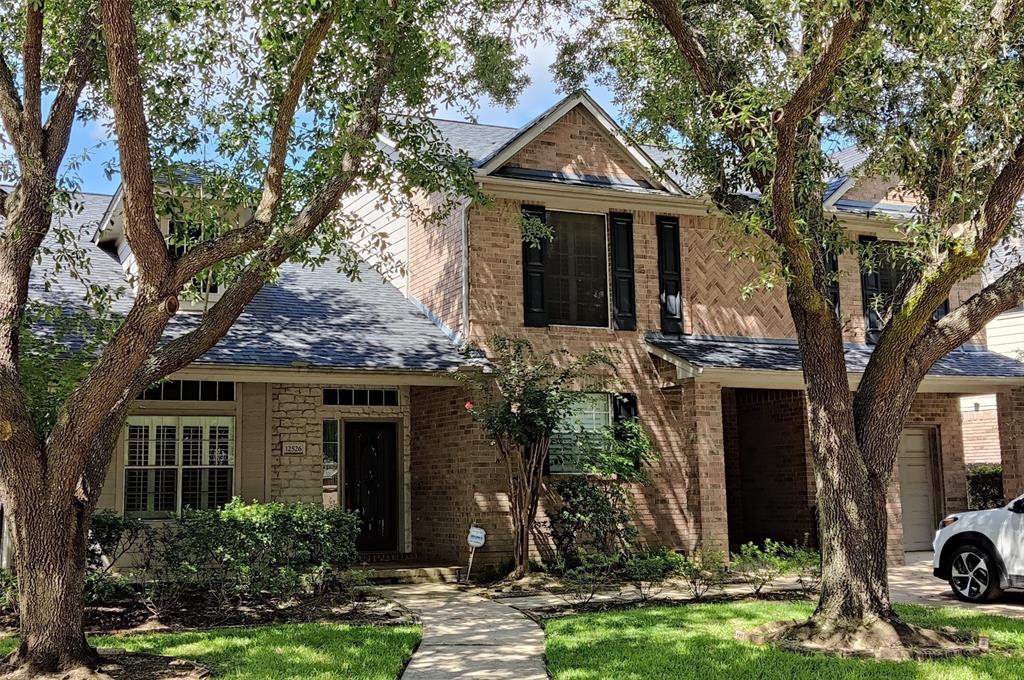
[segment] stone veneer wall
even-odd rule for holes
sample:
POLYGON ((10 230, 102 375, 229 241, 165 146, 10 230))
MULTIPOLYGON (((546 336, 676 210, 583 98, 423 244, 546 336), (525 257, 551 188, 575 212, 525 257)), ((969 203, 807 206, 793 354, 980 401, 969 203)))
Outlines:
POLYGON ((341 420, 376 420, 385 419, 398 421, 399 455, 400 524, 399 547, 406 551, 412 540, 410 525, 410 455, 410 387, 399 387, 399 406, 324 406, 322 398, 322 388, 327 387, 382 389, 390 386, 272 384, 271 389, 271 413, 272 421, 270 458, 271 500, 286 501, 323 502, 322 479, 322 420, 334 418, 341 420), (306 447, 304 455, 282 455, 282 444, 286 442, 302 442, 306 447))

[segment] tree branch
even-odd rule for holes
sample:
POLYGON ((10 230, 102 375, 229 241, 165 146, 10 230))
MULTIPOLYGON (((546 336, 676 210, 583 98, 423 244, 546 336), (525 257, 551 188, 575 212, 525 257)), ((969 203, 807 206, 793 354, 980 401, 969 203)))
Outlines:
POLYGON ((76 47, 60 84, 43 129, 43 160, 48 174, 56 174, 66 152, 80 96, 92 73, 94 61, 94 52, 97 42, 95 7, 89 6, 85 10, 76 47))
POLYGON ((0 117, 16 153, 21 159, 24 146, 22 118, 23 106, 15 82, 13 74, 4 56, 0 52, 0 117))
POLYGON ((261 199, 252 219, 241 227, 229 231, 219 237, 191 248, 175 265, 171 283, 177 290, 205 269, 217 263, 256 249, 269 237, 274 217, 279 206, 287 152, 296 110, 306 83, 312 72, 316 57, 334 22, 334 13, 326 12, 319 17, 309 33, 291 70, 288 83, 276 105, 277 112, 271 140, 261 199))
POLYGON ((296 217, 287 232, 263 249, 237 280, 211 308, 195 329, 169 342, 159 349, 147 365, 141 386, 150 384, 188 365, 200 357, 223 337, 248 303, 255 297, 265 283, 267 272, 277 268, 293 254, 294 244, 305 242, 337 206, 342 197, 353 187, 359 178, 366 147, 374 140, 380 126, 380 108, 386 86, 393 72, 393 46, 384 44, 376 54, 373 77, 361 99, 360 113, 350 135, 358 148, 344 157, 341 171, 324 185, 296 217))
POLYGON ((38 160, 42 146, 41 91, 41 72, 44 0, 40 0, 36 2, 26 2, 26 24, 23 53, 24 105, 23 116, 23 137, 26 154, 38 160))
POLYGON ((123 187, 125 236, 139 264, 139 295, 144 298, 159 295, 166 289, 171 264, 164 237, 159 228, 154 205, 154 184, 149 147, 149 139, 139 67, 136 33, 131 0, 102 0, 103 25, 107 46, 107 59, 112 91, 115 127, 117 135, 123 187))

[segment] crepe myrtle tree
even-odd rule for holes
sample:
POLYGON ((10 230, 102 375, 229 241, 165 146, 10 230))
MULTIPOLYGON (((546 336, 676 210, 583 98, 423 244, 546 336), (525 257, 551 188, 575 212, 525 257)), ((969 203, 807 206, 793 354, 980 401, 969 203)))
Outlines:
POLYGON ((451 152, 424 117, 436 105, 488 96, 507 104, 524 81, 503 37, 470 33, 472 5, 436 0, 137 0, 4 0, 0 5, 0 181, 0 389, 0 493, 13 533, 19 593, 20 644, 12 659, 24 675, 94 664, 98 658, 83 635, 81 602, 88 527, 129 405, 143 389, 193 362, 217 342, 282 263, 291 260, 355 275, 357 259, 346 242, 355 222, 337 211, 341 198, 358 186, 372 188, 412 209, 411 196, 454 187, 460 195, 476 197, 467 159, 451 152), (91 120, 117 138, 117 160, 109 170, 120 172, 123 192, 123 233, 136 259, 126 286, 105 286, 90 279, 89 256, 66 223, 81 207, 74 189, 87 154, 67 155, 74 120, 91 120), (30 279, 47 284, 57 268, 82 283, 82 295, 61 312, 29 302, 30 279), (182 298, 202 295, 216 282, 222 294, 199 314, 176 320, 182 298), (394 142, 398 153, 385 154, 376 143, 379 134, 394 142), (110 324, 76 323, 84 315, 110 324))
POLYGON ((934 363, 981 331, 988 320, 1019 303, 1024 293, 1024 265, 1010 261, 1005 273, 944 316, 938 313, 957 284, 977 275, 994 247, 1016 230, 1016 210, 1024 185, 1024 93, 1021 0, 983 0, 979 2, 836 0, 550 0, 508 5, 532 37, 545 33, 561 44, 554 71, 568 89, 595 77, 610 89, 636 136, 674 151, 675 162, 714 203, 715 213, 748 236, 735 254, 755 258, 763 265, 761 278, 752 285, 784 283, 800 346, 815 467, 823 567, 820 601, 810 620, 780 631, 780 635, 835 646, 873 647, 894 642, 940 644, 943 640, 904 625, 890 607, 886 561, 886 493, 894 469, 900 432, 920 383, 934 363), (857 142, 870 156, 859 172, 891 180, 916 207, 911 216, 888 222, 898 243, 883 254, 903 273, 892 297, 876 305, 885 323, 857 388, 851 391, 843 350, 843 324, 831 299, 837 255, 850 251, 876 267, 882 248, 860 249, 823 204, 826 180, 840 172, 825 151, 841 140, 857 142))
MULTIPOLYGON (((508 477, 509 511, 512 519, 513 561, 512 579, 522 579, 529 570, 529 537, 536 523, 544 472, 555 431, 561 429, 571 436, 573 432, 565 426, 574 406, 582 399, 585 392, 602 390, 608 381, 607 375, 614 366, 608 353, 596 348, 578 356, 568 352, 538 353, 527 339, 495 335, 486 342, 488 365, 486 370, 461 374, 459 378, 469 389, 471 396, 465 406, 497 450, 508 477)), ((581 439, 579 450, 605 466, 610 464, 606 458, 619 451, 611 448, 591 454, 592 442, 581 439)))

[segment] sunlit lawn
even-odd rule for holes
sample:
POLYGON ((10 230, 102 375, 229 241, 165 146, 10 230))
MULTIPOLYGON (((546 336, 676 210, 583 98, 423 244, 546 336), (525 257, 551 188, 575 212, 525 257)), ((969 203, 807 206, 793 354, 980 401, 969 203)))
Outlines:
POLYGON ((994 680, 1024 678, 1024 620, 977 614, 965 609, 901 606, 897 609, 910 622, 934 628, 949 626, 990 637, 992 651, 982 657, 924 662, 876 662, 803 655, 742 643, 733 639, 736 629, 749 629, 770 621, 806 618, 813 608, 811 604, 746 602, 637 609, 575 616, 548 621, 546 628, 546 652, 549 669, 555 680, 634 679, 712 680, 731 678, 832 680, 900 680, 904 679, 947 680, 977 679, 994 680))
MULTIPOLYGON (((417 626, 356 626, 311 623, 189 633, 145 634, 117 637, 94 637, 89 640, 99 647, 113 647, 192 660, 210 668, 216 676, 236 680, 285 680, 289 679, 332 680, 395 680, 421 635, 417 626)), ((0 640, 0 652, 5 654, 15 647, 14 639, 0 640)))

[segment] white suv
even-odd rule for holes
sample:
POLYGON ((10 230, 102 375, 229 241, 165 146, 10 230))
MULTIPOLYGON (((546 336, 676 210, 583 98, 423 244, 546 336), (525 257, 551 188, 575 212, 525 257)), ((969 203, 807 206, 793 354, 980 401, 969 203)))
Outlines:
POLYGON ((1024 588, 1024 496, 1020 496, 1004 507, 988 510, 955 513, 943 519, 934 539, 934 575, 948 581, 957 598, 970 602, 991 601, 999 597, 1005 588, 1024 588))

